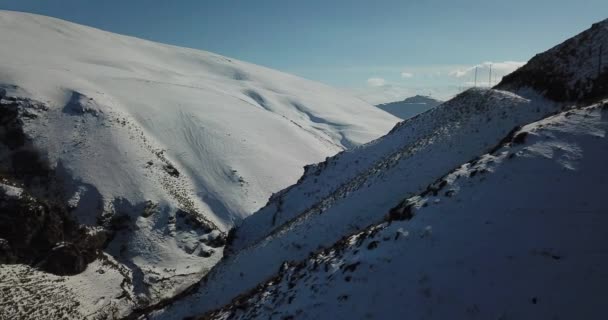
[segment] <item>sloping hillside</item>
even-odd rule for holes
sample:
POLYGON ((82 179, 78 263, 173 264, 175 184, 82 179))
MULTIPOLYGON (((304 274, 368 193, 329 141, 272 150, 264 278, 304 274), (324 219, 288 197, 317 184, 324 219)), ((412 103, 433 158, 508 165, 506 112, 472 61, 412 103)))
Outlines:
POLYGON ((183 300, 178 300, 159 316, 160 319, 179 319, 184 316, 199 314, 229 302, 234 297, 253 288, 259 283, 273 276, 285 261, 300 261, 319 248, 330 246, 344 237, 377 222, 403 199, 418 194, 447 172, 476 157, 487 152, 515 127, 533 121, 557 108, 554 104, 542 100, 532 101, 508 92, 484 89, 468 91, 430 111, 403 122, 383 138, 355 150, 343 152, 318 165, 308 167, 304 175, 297 184, 274 196, 265 207, 244 221, 229 237, 228 255, 210 272, 199 289, 183 300))
POLYGON ((498 319, 565 318, 603 319, 605 299, 608 295, 608 232, 608 204, 603 197, 608 185, 608 168, 605 162, 608 157, 608 103, 559 114, 525 126, 516 131, 493 152, 461 166, 439 180, 439 187, 429 186, 430 192, 409 198, 386 215, 387 221, 345 238, 331 247, 318 251, 303 262, 284 264, 276 276, 222 309, 206 315, 204 319, 377 319, 400 318, 427 319, 498 319))
POLYGON ((201 210, 224 227, 259 207, 269 194, 294 182, 301 173, 301 167, 344 149, 367 142, 386 133, 397 122, 395 118, 326 86, 261 67, 206 52, 169 46, 109 33, 51 18, 15 12, 0 12, 1 40, 4 44, 0 57, 5 62, 0 68, 0 82, 3 94, 40 101, 49 108, 36 120, 27 122, 28 135, 47 153, 52 163, 62 162, 74 177, 93 185, 105 199, 122 197, 134 203, 167 190, 154 190, 158 181, 150 177, 151 171, 139 168, 151 161, 150 170, 168 161, 185 177, 184 188, 201 210))
POLYGON ((433 108, 441 104, 443 102, 427 96, 416 95, 412 97, 407 98, 401 101, 398 101, 377 105, 377 107, 401 119, 408 119, 433 108))
MULTIPOLYGON (((434 203, 443 201, 439 195, 450 181, 440 179, 464 164, 488 153, 493 154, 507 142, 518 142, 525 136, 517 134, 520 127, 582 104, 583 100, 569 102, 550 100, 542 88, 523 85, 512 89, 514 92, 492 89, 472 89, 429 111, 402 122, 384 137, 354 150, 347 150, 316 165, 308 166, 298 183, 274 195, 266 206, 246 220, 229 235, 228 254, 190 294, 152 313, 153 317, 160 319, 179 319, 185 316, 198 316, 253 290, 259 284, 278 277, 277 270, 282 270, 285 262, 305 261, 311 253, 332 246, 342 239, 381 222, 388 216, 394 219, 408 219, 411 213, 407 210, 398 210, 404 200, 418 195, 434 203)), ((499 206, 507 210, 511 209, 509 195, 520 195, 520 190, 513 190, 505 184, 504 190, 497 184, 495 192, 508 200, 499 206)), ((471 230, 461 223, 445 237, 444 244, 449 245, 451 237, 460 234, 484 232, 483 230, 471 230)), ((587 131, 587 124, 572 129, 575 135, 588 135, 595 139, 603 138, 602 129, 587 131)), ((604 37, 608 30, 594 27, 591 35, 581 45, 593 47, 593 42, 604 37)), ((593 111, 594 126, 604 128, 605 117, 597 111, 593 111)), ((435 260, 426 260, 423 255, 408 256, 385 259, 421 259, 421 264, 435 264, 435 260)), ((529 185, 537 187, 555 182, 544 175, 529 185)), ((475 209, 476 199, 464 198, 456 205, 475 209)), ((593 169, 598 167, 603 153, 590 154, 593 169)), ((576 180, 577 188, 588 187, 580 181, 588 181, 593 189, 597 185, 585 175, 586 180, 576 180)), ((562 163, 575 156, 573 152, 557 162, 562 166, 555 170, 569 170, 562 163)), ((484 180, 484 171, 471 170, 468 174, 484 180)), ((581 61, 572 58, 563 68, 570 69, 581 61)), ((279 310, 286 316, 295 316, 289 306, 279 310)), ((327 301, 327 310, 319 306, 319 311, 328 310, 341 301, 327 301)), ((312 305, 308 305, 311 318, 319 315, 312 305)), ((516 180, 518 184, 532 177, 525 175, 516 180)), ((603 78, 596 77, 589 80, 592 86, 603 78)), ((546 228, 562 231, 560 224, 546 228)), ((255 311, 257 298, 253 298, 253 309, 246 311, 255 311)), ((543 199, 543 204, 550 208, 552 203, 543 199)), ((487 246, 499 246, 505 243, 492 243, 487 246)), ((588 148, 602 148, 601 143, 588 148)), ((471 221, 476 226, 484 221, 471 221)), ((594 202, 597 210, 602 202, 594 202)), ((387 317, 387 312, 375 314, 387 317)), ((486 202, 489 209, 494 202, 486 202)), ((435 266, 443 271, 446 266, 435 266)), ((402 290, 412 290, 410 285, 402 290)))
MULTIPOLYGON (((91 259, 82 257, 83 251, 92 250, 95 259, 104 259, 100 273, 117 275, 118 289, 91 303, 80 302, 78 294, 73 295, 80 307, 74 312, 87 314, 103 309, 118 309, 117 314, 171 296, 201 277, 221 258, 226 229, 262 206, 271 194, 295 182, 301 174, 304 165, 320 161, 342 150, 365 143, 388 132, 398 119, 374 107, 326 86, 262 67, 201 51, 171 46, 114 34, 60 20, 31 14, 0 11, 0 123, 0 177, 8 187, 20 189, 35 203, 53 204, 66 214, 47 216, 56 218, 57 225, 68 228, 49 237, 38 226, 9 239, 21 245, 13 248, 10 240, 1 243, 7 259, 39 267, 49 254, 69 253, 70 261, 81 271, 91 259), (19 250, 34 238, 42 240, 36 255, 25 261, 19 250), (91 248, 77 243, 80 235, 94 233, 96 241, 91 248), (52 242, 61 238, 69 244, 52 242)), ((4 215, 0 230, 8 230, 19 221, 4 215)), ((92 287, 104 287, 104 275, 92 287)), ((88 281, 95 281, 94 274, 87 269, 88 281)), ((25 201, 20 198, 8 197, 9 201, 25 201)), ((3 271, 10 272, 11 266, 2 266, 3 271)), ((19 314, 10 314, 6 317, 24 317, 19 314)), ((8 234, 0 234, 0 239, 9 238, 8 234)))
MULTIPOLYGON (((396 204, 393 195, 408 191, 414 193, 419 192, 445 172, 488 150, 516 126, 527 123, 557 109, 554 104, 541 99, 529 100, 508 92, 482 89, 474 89, 466 92, 430 111, 402 123, 380 140, 353 151, 344 152, 318 165, 308 167, 298 184, 272 198, 269 204, 237 228, 230 249, 237 251, 281 230, 300 224, 300 220, 317 219, 330 219, 334 214, 338 217, 335 223, 340 225, 342 208, 348 204, 349 222, 360 227, 365 226, 378 217, 369 210, 374 205, 386 211, 396 204), (339 204, 340 209, 333 209, 333 204, 339 204)), ((323 224, 330 230, 335 230, 338 235, 349 227, 323 224)))
POLYGON ((531 88, 551 99, 557 101, 595 101, 608 95, 608 19, 593 24, 591 28, 543 53, 536 55, 524 66, 503 78, 496 88, 507 90, 517 90, 521 88, 531 88))

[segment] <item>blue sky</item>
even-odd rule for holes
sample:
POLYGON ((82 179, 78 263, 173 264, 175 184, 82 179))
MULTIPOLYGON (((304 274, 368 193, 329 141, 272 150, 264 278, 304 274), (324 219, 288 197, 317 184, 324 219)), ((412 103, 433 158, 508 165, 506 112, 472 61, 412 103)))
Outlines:
POLYGON ((430 93, 443 99, 472 83, 472 66, 480 64, 479 77, 487 86, 490 61, 498 78, 538 53, 589 27, 592 23, 608 17, 608 0, 503 1, 453 0, 378 0, 374 1, 352 0, 254 0, 225 0, 221 1, 191 0, 170 1, 134 0, 100 0, 96 1, 74 0, 0 0, 0 9, 24 11, 51 16, 111 31, 166 43, 206 50, 288 72, 349 90, 373 103, 398 99, 417 93, 430 93))

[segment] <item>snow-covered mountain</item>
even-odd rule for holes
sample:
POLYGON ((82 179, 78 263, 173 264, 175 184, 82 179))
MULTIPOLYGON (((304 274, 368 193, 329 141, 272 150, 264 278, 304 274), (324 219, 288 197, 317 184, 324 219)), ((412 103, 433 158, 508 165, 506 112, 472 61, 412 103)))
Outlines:
POLYGON ((274 276, 284 262, 304 260, 312 252, 331 246, 342 238, 381 221, 388 212, 403 200, 421 193, 432 183, 453 169, 491 149, 515 127, 535 120, 558 109, 554 104, 542 99, 530 100, 509 92, 486 89, 478 89, 468 91, 430 111, 404 121, 383 138, 356 149, 343 152, 317 165, 308 166, 298 183, 272 197, 266 206, 245 220, 230 234, 227 254, 207 276, 204 284, 186 298, 179 300, 157 315, 159 319, 180 319, 185 316, 197 315, 228 303, 234 298, 254 288, 260 283, 274 276))
POLYGON ((279 72, 206 52, 169 46, 106 32, 43 16, 3 11, 0 15, 2 49, 1 53, 0 80, 4 94, 37 100, 49 107, 37 120, 25 124, 33 141, 43 147, 53 163, 61 161, 74 177, 94 186, 104 199, 122 197, 136 204, 157 194, 168 197, 153 173, 157 167, 169 162, 183 175, 185 193, 218 225, 227 226, 261 206, 269 194, 294 182, 301 173, 301 167, 347 148, 367 142, 386 133, 398 120, 334 89, 279 72))
POLYGON ((98 311, 122 315, 134 306, 142 306, 172 295, 201 277, 221 258, 225 232, 238 221, 261 207, 271 194, 295 182, 307 164, 318 162, 345 149, 363 144, 388 132, 400 119, 330 87, 276 71, 206 52, 166 45, 110 33, 52 18, 17 12, 0 11, 0 123, 0 157, 1 199, 6 202, 5 212, 22 212, 38 217, 25 232, 13 232, 12 225, 17 223, 10 214, 1 216, 0 252, 10 261, 24 262, 51 270, 56 263, 69 261, 72 273, 85 272, 73 277, 45 282, 51 275, 23 267, 0 265, 1 273, 26 275, 32 279, 40 277, 28 291, 37 291, 35 283, 74 298, 64 303, 76 305, 74 314, 99 316, 98 311), (16 251, 36 245, 35 255, 25 262, 26 255, 16 251), (90 283, 89 292, 80 292, 78 281, 90 283), (92 262, 89 254, 103 249, 105 254, 92 262), (50 226, 56 227, 57 233, 43 233, 50 226), (47 252, 55 259, 51 264, 47 252))
MULTIPOLYGON (((608 137, 608 103, 566 112, 530 124, 514 132, 513 139, 502 144, 492 153, 458 167, 430 188, 431 192, 409 198, 386 215, 387 220, 343 239, 300 262, 284 263, 276 275, 226 306, 202 317, 206 319, 384 319, 401 318, 424 319, 539 319, 550 318, 579 319, 604 319, 608 288, 608 232, 608 202, 603 198, 608 187, 608 137)), ((386 213, 380 210, 376 215, 380 217, 386 213)))
MULTIPOLYGON (((308 166, 298 183, 274 195, 264 208, 244 220, 229 236, 225 258, 195 287, 184 296, 143 312, 155 319, 178 319, 201 316, 212 318, 387 318, 402 317, 442 319, 452 317, 508 318, 567 317, 597 318, 605 296, 607 260, 605 203, 600 196, 608 184, 608 169, 605 165, 608 112, 601 83, 608 69, 601 66, 595 75, 586 64, 587 54, 577 55, 568 44, 575 40, 581 51, 598 47, 608 34, 608 19, 574 38, 534 58, 518 72, 503 81, 496 89, 471 89, 429 111, 399 123, 387 136, 353 150, 347 150, 319 164, 308 166), (549 88, 526 78, 532 73, 542 77, 547 64, 535 64, 542 59, 560 70, 573 70, 572 79, 584 79, 587 89, 561 100, 551 94, 549 88), (570 59, 553 61, 550 56, 571 55, 570 59)), ((550 83, 575 93, 579 85, 564 76, 550 83)))
POLYGON ((377 107, 387 112, 392 114, 397 117, 403 119, 408 119, 433 108, 441 104, 443 102, 427 96, 417 95, 405 99, 401 101, 398 101, 377 105, 377 107))

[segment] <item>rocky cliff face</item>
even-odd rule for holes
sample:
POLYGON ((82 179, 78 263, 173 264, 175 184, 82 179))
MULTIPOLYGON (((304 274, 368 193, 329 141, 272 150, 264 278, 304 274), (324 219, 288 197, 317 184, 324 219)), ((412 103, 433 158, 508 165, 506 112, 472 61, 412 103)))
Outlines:
POLYGON ((23 119, 36 116, 28 111, 29 108, 42 108, 42 105, 32 101, 6 97, 0 97, 0 259, 0 263, 18 263, 27 264, 58 275, 67 275, 80 273, 86 268, 87 264, 95 259, 108 238, 108 233, 99 228, 87 227, 79 224, 71 217, 69 209, 65 203, 60 200, 60 190, 56 189, 55 170, 50 168, 46 163, 43 156, 34 149, 23 131, 23 119))

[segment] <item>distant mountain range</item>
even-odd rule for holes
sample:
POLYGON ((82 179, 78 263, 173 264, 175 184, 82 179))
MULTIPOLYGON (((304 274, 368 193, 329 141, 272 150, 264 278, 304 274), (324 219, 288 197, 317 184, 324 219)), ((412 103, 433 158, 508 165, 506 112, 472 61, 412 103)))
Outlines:
POLYGON ((408 119, 433 108, 444 102, 427 96, 420 95, 416 95, 405 99, 401 101, 386 103, 377 105, 377 107, 399 118, 404 119, 408 119))

